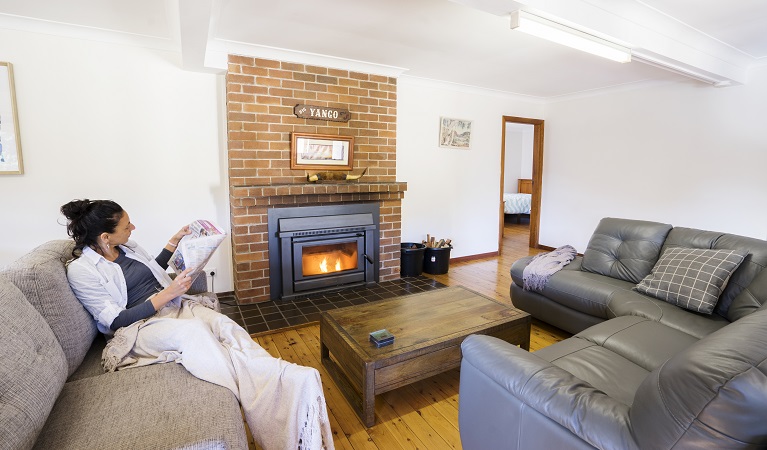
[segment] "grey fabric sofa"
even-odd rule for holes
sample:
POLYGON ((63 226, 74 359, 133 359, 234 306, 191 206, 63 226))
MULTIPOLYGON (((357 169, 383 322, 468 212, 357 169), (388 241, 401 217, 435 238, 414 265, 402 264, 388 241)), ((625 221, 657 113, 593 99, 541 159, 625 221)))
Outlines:
POLYGON ((767 241, 651 222, 606 218, 600 222, 583 256, 552 276, 542 293, 522 291, 522 273, 531 257, 513 263, 512 303, 535 317, 577 334, 532 354, 489 336, 471 336, 463 342, 459 403, 459 423, 463 447, 468 450, 493 448, 516 449, 587 448, 620 449, 730 449, 767 448, 767 327, 767 241), (743 249, 749 253, 729 279, 712 314, 696 313, 632 290, 650 272, 666 248, 743 249))
POLYGON ((92 318, 76 299, 67 282, 64 261, 71 258, 72 241, 60 240, 41 245, 0 272, 0 449, 142 449, 247 449, 247 440, 240 408, 236 397, 228 389, 194 378, 179 364, 162 364, 105 374, 99 362, 106 340, 97 330, 92 318))

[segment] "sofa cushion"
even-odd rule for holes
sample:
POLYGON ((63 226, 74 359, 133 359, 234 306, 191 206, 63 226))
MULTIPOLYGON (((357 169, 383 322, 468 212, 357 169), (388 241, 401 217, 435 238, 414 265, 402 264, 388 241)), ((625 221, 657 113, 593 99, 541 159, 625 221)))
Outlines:
MULTIPOLYGON (((679 227, 675 227, 669 234, 662 250, 673 247, 738 250, 746 251, 748 255, 731 277, 720 297, 714 312, 724 317, 728 317, 728 311, 737 296, 750 285, 754 279, 767 265, 767 241, 758 239, 730 234, 679 227)), ((746 304, 751 300, 745 298, 746 304)))
POLYGON ((590 240, 583 256, 582 270, 607 276, 636 284, 649 273, 657 260, 664 242, 672 226, 667 224, 653 222, 612 218, 604 218, 600 222, 590 240))
POLYGON ((727 282, 735 270, 740 265, 747 253, 742 251, 732 250, 711 250, 682 248, 676 247, 666 249, 650 274, 645 277, 636 287, 637 291, 690 310, 706 314, 711 314, 727 282))
POLYGON ((603 321, 604 319, 572 309, 550 299, 538 293, 530 291, 526 291, 512 282, 510 289, 510 295, 513 306, 527 312, 535 318, 546 322, 569 333, 574 334, 582 331, 587 328, 603 321))
POLYGON ((649 372, 645 369, 631 361, 590 341, 573 337, 534 352, 535 355, 566 371, 612 398, 628 406, 632 405, 636 391, 649 372))
POLYGON ((73 243, 68 240, 58 240, 46 243, 36 248, 7 267, 3 274, 15 284, 24 294, 26 298, 46 320, 59 342, 66 356, 68 365, 68 372, 70 376, 79 366, 98 332, 94 320, 77 299, 71 289, 67 280, 64 261, 71 258, 73 243))
POLYGON ((649 371, 652 371, 664 363, 671 357, 699 340, 695 337, 676 329, 667 326, 659 322, 637 316, 624 316, 608 320, 577 334, 577 338, 592 342, 611 351, 649 371))
POLYGON ((67 372, 67 364, 64 353, 52 331, 43 318, 25 299, 21 291, 11 282, 0 275, 0 428, 2 436, 0 443, 1 448, 22 449, 31 448, 44 424, 64 384, 67 372))
POLYGON ((551 276, 546 286, 542 292, 543 295, 569 308, 604 319, 608 318, 607 304, 616 291, 630 290, 634 287, 633 283, 593 273, 563 270, 551 276))
POLYGON ((35 446, 40 449, 70 449, 103 448, 106 443, 125 443, 117 448, 155 448, 159 449, 182 448, 213 448, 248 449, 242 416, 236 396, 226 388, 195 378, 181 364, 167 363, 124 370, 69 382, 65 386, 35 446))
MULTIPOLYGON (((541 294, 545 297, 566 307, 588 315, 604 319, 608 317, 606 304, 615 290, 625 290, 632 289, 636 284, 594 273, 585 272, 581 270, 582 258, 577 256, 571 263, 565 266, 559 271, 551 275, 541 294)), ((530 256, 518 260, 513 263, 511 270, 512 279, 517 286, 522 287, 524 283, 522 277, 524 269, 534 257, 530 256)))
POLYGON ((593 326, 570 338, 536 351, 535 355, 562 368, 627 405, 631 405, 636 391, 649 372, 660 366, 675 354, 699 340, 694 337, 651 320, 636 316, 626 316, 612 319, 593 326))
POLYGON ((656 299, 634 291, 623 290, 614 292, 608 304, 609 317, 635 316, 642 317, 655 321, 699 339, 704 337, 730 324, 728 320, 716 314, 705 315, 686 310, 662 300, 656 299))
POLYGON ((107 340, 104 335, 99 335, 94 341, 91 347, 85 356, 82 362, 75 372, 68 377, 67 382, 95 376, 103 375, 105 371, 101 363, 101 359, 103 351, 106 346, 107 340))

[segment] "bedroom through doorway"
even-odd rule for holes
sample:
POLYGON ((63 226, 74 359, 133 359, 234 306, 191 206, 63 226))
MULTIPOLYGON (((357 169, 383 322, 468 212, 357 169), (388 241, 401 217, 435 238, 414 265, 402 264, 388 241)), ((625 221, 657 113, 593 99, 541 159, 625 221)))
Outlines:
POLYGON ((540 205, 543 145, 543 120, 503 116, 501 159, 500 201, 499 250, 502 246, 504 234, 510 232, 516 235, 527 232, 530 247, 537 248, 540 216, 540 205))

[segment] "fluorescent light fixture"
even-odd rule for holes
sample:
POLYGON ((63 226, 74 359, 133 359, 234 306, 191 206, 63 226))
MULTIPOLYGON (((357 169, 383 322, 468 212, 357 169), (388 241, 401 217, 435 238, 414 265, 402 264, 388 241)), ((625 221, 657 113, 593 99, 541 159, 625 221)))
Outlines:
POLYGON ((712 85, 716 87, 727 87, 733 85, 732 80, 725 78, 705 74, 701 72, 661 58, 635 50, 632 53, 634 60, 656 67, 712 85))
POLYGON ((612 60, 623 63, 631 61, 631 49, 576 29, 530 13, 522 10, 511 12, 511 28, 520 31, 563 45, 612 60))

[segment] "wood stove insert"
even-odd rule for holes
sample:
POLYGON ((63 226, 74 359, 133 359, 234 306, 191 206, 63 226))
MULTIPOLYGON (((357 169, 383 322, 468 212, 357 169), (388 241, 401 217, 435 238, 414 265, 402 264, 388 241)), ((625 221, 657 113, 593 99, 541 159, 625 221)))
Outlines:
POLYGON ((379 205, 374 203, 336 205, 269 209, 268 216, 270 283, 271 298, 291 299, 300 295, 332 289, 342 286, 371 285, 378 282, 379 238, 379 205))

